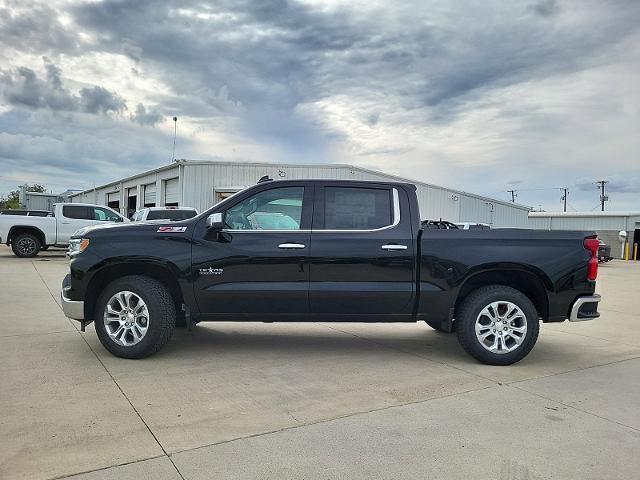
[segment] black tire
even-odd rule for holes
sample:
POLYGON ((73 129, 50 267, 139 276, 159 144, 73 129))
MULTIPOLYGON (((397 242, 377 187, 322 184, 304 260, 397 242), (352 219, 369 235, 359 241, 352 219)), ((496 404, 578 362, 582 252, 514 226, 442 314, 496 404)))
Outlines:
POLYGON ((438 332, 447 334, 454 333, 454 329, 450 332, 443 329, 440 323, 425 321, 425 323, 438 332))
POLYGON ((135 359, 145 358, 159 351, 170 339, 174 331, 176 322, 176 312, 173 300, 169 291, 163 284, 156 280, 145 276, 127 276, 109 283, 101 294, 96 304, 94 320, 97 335, 103 346, 110 352, 116 356, 124 358, 135 359), (103 318, 107 303, 112 296, 121 291, 130 291, 137 295, 146 303, 149 314, 147 332, 139 343, 129 346, 119 345, 109 336, 103 318))
POLYGON ((22 258, 31 258, 36 256, 39 252, 41 248, 41 243, 38 237, 30 233, 24 233, 18 235, 11 240, 12 248, 13 251, 16 256, 22 258))
MULTIPOLYGON (((528 297, 521 292, 513 288, 500 285, 492 285, 477 289, 468 295, 457 310, 455 323, 458 340, 466 352, 481 362, 490 365, 509 365, 517 362, 524 358, 533 348, 537 340, 539 332, 539 322, 537 310, 528 297), (482 310, 490 304, 498 301, 510 302, 518 307, 524 315, 523 319, 518 321, 526 324, 526 332, 519 346, 510 352, 502 353, 495 353, 490 351, 482 345, 480 340, 475 333, 476 321, 482 310)), ((511 346, 515 344, 514 339, 509 339, 511 346)))

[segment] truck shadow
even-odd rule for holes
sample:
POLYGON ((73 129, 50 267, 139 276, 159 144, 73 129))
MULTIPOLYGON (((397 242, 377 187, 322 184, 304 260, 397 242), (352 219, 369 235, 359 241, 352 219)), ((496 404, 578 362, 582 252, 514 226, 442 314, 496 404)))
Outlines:
MULTIPOLYGON (((392 331, 392 326, 387 324, 384 329, 374 327, 373 332, 366 334, 361 331, 354 332, 344 328, 354 324, 337 324, 335 329, 316 324, 290 323, 263 324, 259 323, 244 323, 237 327, 228 323, 221 327, 213 323, 198 324, 191 333, 184 329, 177 329, 170 343, 157 355, 170 356, 187 356, 192 358, 210 355, 232 355, 236 353, 244 355, 273 355, 298 356, 329 355, 368 356, 374 353, 377 357, 407 355, 426 360, 439 361, 437 357, 450 360, 473 362, 458 344, 455 335, 441 334, 421 325, 403 332, 392 331)), ((361 330, 364 326, 356 325, 355 330, 361 330)))

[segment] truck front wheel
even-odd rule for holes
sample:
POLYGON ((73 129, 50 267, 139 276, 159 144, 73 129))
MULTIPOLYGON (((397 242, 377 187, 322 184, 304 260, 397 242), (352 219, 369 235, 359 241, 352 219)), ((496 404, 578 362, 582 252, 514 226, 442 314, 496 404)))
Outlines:
POLYGON ((539 332, 539 322, 536 308, 526 295, 513 288, 500 285, 492 285, 477 289, 466 297, 456 312, 455 322, 458 339, 465 351, 478 360, 488 365, 509 365, 517 362, 526 356, 536 343, 539 332))
POLYGON ((171 339, 176 323, 176 310, 171 294, 163 284, 147 276, 127 276, 110 283, 101 294, 96 304, 95 323, 98 338, 106 349, 118 357, 136 359, 147 357, 160 350, 171 339))
POLYGON ((37 236, 29 233, 24 233, 18 235, 12 239, 12 250, 17 257, 26 258, 35 257, 39 252, 41 248, 41 243, 37 236))

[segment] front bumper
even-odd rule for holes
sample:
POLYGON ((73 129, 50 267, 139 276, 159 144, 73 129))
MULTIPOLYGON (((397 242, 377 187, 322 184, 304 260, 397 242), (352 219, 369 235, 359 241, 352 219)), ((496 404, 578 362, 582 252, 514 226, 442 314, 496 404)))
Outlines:
POLYGON ((63 281, 61 293, 61 303, 64 314, 69 318, 77 320, 84 320, 84 301, 72 300, 66 297, 65 293, 70 289, 70 278, 68 274, 63 281))
POLYGON ((601 300, 601 296, 597 294, 589 296, 582 296, 577 298, 574 302, 572 306, 569 318, 569 321, 573 322, 591 320, 599 317, 601 313, 597 312, 598 304, 601 300))

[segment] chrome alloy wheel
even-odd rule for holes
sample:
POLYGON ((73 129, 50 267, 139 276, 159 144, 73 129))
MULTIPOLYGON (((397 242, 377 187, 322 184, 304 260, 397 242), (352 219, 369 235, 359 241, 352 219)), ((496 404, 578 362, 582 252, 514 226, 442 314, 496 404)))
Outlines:
POLYGON ((493 353, 500 354, 505 354, 516 350, 522 343, 526 335, 527 329, 527 322, 525 314, 518 306, 511 302, 505 301, 495 301, 483 308, 477 317, 475 324, 475 330, 476 336, 480 344, 487 350, 493 353))
POLYGON ((130 291, 122 291, 113 295, 108 301, 105 308, 103 318, 106 331, 109 336, 116 344, 127 347, 137 344, 143 339, 147 332, 149 324, 149 313, 146 303, 136 294, 130 291))
POLYGON ((33 238, 27 237, 22 237, 17 243, 17 249, 20 254, 27 256, 32 255, 36 250, 36 243, 33 238))

